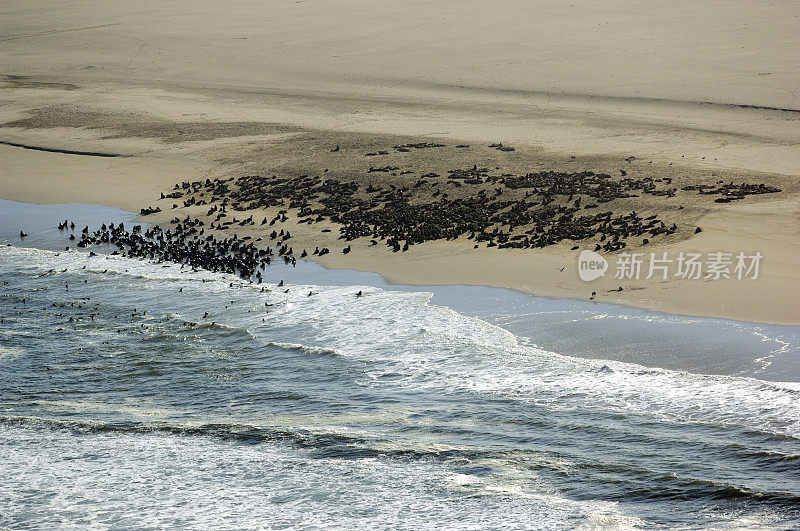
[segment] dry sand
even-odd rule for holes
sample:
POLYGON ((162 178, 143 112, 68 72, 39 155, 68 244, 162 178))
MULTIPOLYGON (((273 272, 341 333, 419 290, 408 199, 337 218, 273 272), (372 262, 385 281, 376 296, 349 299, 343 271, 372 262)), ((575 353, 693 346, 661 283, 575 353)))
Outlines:
POLYGON ((296 246, 328 245, 334 252, 323 259, 324 265, 379 272, 392 281, 415 284, 461 283, 503 286, 543 296, 585 298, 596 289, 597 300, 678 313, 787 324, 800 324, 800 206, 797 184, 800 173, 800 113, 785 109, 800 109, 800 10, 795 2, 658 3, 654 2, 576 3, 394 3, 318 2, 230 3, 222 11, 214 1, 122 4, 9 1, 0 6, 0 69, 9 76, 0 90, 0 124, 0 141, 59 149, 125 155, 109 158, 41 152, 0 145, 0 197, 26 201, 98 203, 138 210, 179 182, 253 171, 320 172, 330 165, 321 146, 352 140, 365 148, 386 141, 385 135, 455 139, 481 145, 500 140, 521 148, 507 163, 546 168, 611 167, 630 155, 660 171, 779 183, 785 192, 773 197, 748 198, 734 205, 690 205, 679 214, 668 204, 646 207, 674 214, 684 229, 702 225, 701 235, 665 240, 646 252, 761 252, 765 258, 757 281, 618 281, 613 278, 586 284, 577 277, 576 253, 563 244, 543 251, 475 249, 466 241, 427 243, 398 254, 356 243, 351 254, 340 254, 341 242, 311 226, 292 228, 296 246), (609 292, 622 283, 624 292, 609 292))

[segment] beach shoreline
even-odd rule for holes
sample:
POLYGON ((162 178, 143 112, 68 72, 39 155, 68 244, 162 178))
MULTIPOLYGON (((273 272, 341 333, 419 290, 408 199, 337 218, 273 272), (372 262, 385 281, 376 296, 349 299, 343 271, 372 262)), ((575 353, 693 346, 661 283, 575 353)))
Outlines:
MULTIPOLYGON (((738 280, 698 281, 678 280, 668 283, 630 282, 610 278, 586 283, 578 278, 577 252, 561 244, 556 250, 534 253, 516 250, 474 249, 469 242, 429 242, 412 248, 402 256, 393 255, 387 248, 371 249, 356 241, 350 254, 344 255, 338 250, 321 258, 307 257, 329 269, 349 269, 380 274, 388 283, 419 286, 455 284, 507 288, 530 295, 557 298, 588 300, 591 290, 600 293, 596 301, 680 315, 724 318, 750 322, 790 325, 800 324, 794 308, 795 295, 790 287, 779 283, 791 271, 792 247, 780 249, 783 260, 776 276, 767 264, 776 256, 764 250, 765 260, 763 272, 772 283, 763 291, 758 281, 738 280), (726 300, 723 294, 742 285, 759 288, 733 300, 726 300), (625 289, 620 294, 614 290, 621 283, 625 289)), ((778 249, 786 243, 783 239, 765 240, 753 233, 731 232, 731 228, 738 223, 738 229, 751 228, 755 207, 760 218, 783 230, 788 217, 794 213, 795 202, 786 200, 753 205, 735 212, 718 213, 697 222, 706 228, 700 236, 651 251, 671 253, 727 249, 726 245, 750 252, 765 249, 778 249)), ((2 188, 3 198, 39 203, 83 203, 88 202, 132 210, 156 202, 126 190, 113 199, 89 192, 41 194, 39 188, 55 182, 53 175, 50 180, 39 181, 31 188, 6 186, 2 188)), ((345 245, 332 237, 320 241, 317 227, 315 233, 291 221, 279 225, 294 235, 294 245, 311 248, 315 245, 345 245)), ((189 208, 138 218, 149 223, 166 224, 175 216, 184 217, 189 214, 203 219, 203 212, 189 208)), ((170 167, 185 171, 188 178, 196 166, 187 167, 177 162, 158 161, 133 165, 138 170, 151 172, 170 167)), ((95 168, 81 159, 74 170, 83 177, 93 173, 100 178, 109 168, 95 168)), ((47 169, 43 161, 31 162, 31 158, 82 157, 26 152, 24 164, 47 169)), ((266 236, 267 230, 242 228, 238 235, 266 236)), ((161 181, 152 184, 150 197, 156 197, 161 181)), ((130 174, 132 181, 141 183, 142 174, 130 174)), ((59 163, 59 178, 63 178, 64 165, 59 163)), ((270 216, 275 212, 259 211, 257 215, 270 216)))
MULTIPOLYGON (((29 79, 27 87, 6 86, 11 104, 3 108, 0 140, 19 145, 1 145, 0 197, 35 203, 93 203, 133 210, 160 205, 164 212, 142 218, 158 224, 189 215, 210 221, 203 207, 168 208, 170 202, 157 199, 179 182, 257 175, 315 173, 350 177, 376 163, 362 154, 401 141, 433 139, 451 145, 466 141, 473 146, 462 163, 507 164, 522 173, 529 163, 532 169, 627 171, 684 178, 695 175, 780 185, 782 192, 772 196, 749 196, 739 203, 718 208, 710 201, 680 195, 681 212, 676 201, 660 203, 643 198, 630 200, 630 209, 661 212, 667 222, 677 219, 683 234, 631 249, 647 257, 667 252, 673 260, 681 253, 762 253, 764 261, 759 280, 614 279, 613 269, 602 279, 587 283, 578 278, 578 253, 593 246, 588 242, 565 243, 534 250, 474 248, 468 240, 425 242, 397 255, 384 246, 370 247, 366 240, 338 241, 338 224, 324 225, 333 232, 320 234, 321 226, 300 225, 294 215, 277 227, 292 231, 294 247, 307 249, 310 258, 329 268, 362 270, 380 274, 390 282, 409 285, 456 284, 502 287, 533 295, 605 302, 669 313, 788 325, 800 324, 795 301, 800 299, 800 241, 796 225, 800 210, 800 186, 794 173, 753 172, 752 165, 681 157, 631 161, 614 152, 598 155, 577 152, 570 156, 516 140, 516 151, 507 155, 485 149, 486 140, 403 134, 401 123, 388 128, 390 135, 358 127, 354 131, 306 128, 307 124, 330 125, 326 118, 298 120, 296 115, 283 117, 293 122, 256 121, 228 122, 220 114, 205 117, 178 111, 197 110, 206 104, 198 94, 121 89, 87 106, 83 99, 97 92, 98 86, 60 88, 29 79), (144 94, 159 113, 143 113, 136 95, 144 94), (339 159, 331 158, 328 147, 340 142, 348 153, 339 159), (321 258, 310 254, 315 246, 328 246, 332 252, 321 258), (94 156, 90 153, 119 154, 114 158, 94 156), (347 242, 353 250, 348 255, 340 253, 347 242), (114 112, 108 110, 111 100, 121 106, 114 112), (690 234, 695 226, 702 227, 702 234, 690 234), (20 145, 40 147, 33 151, 20 145)), ((444 163, 459 155, 400 154, 409 160, 442 168, 444 163)), ((234 105, 224 99, 211 101, 210 110, 219 104, 240 118, 245 109, 259 108, 252 100, 234 105)), ((265 236, 267 232, 253 226, 239 229, 239 235, 265 236)), ((242 214, 273 218, 278 209, 262 209, 242 214)), ((768 153, 757 142, 749 141, 752 152, 768 153)), ((265 108, 276 109, 283 101, 269 103, 265 108)))
MULTIPOLYGON (((533 295, 514 288, 456 284, 408 284, 391 281, 381 274, 353 269, 330 268, 317 261, 298 260, 296 265, 276 261, 260 270, 260 283, 241 279, 234 275, 222 274, 234 281, 233 292, 245 285, 257 290, 261 286, 269 292, 278 291, 279 282, 289 289, 344 288, 351 295, 358 290, 368 293, 370 289, 430 296, 429 305, 444 307, 469 318, 476 318, 513 334, 519 343, 567 356, 630 363, 662 369, 728 376, 749 376, 768 381, 793 382, 800 380, 800 374, 794 362, 800 327, 749 322, 725 318, 683 315, 612 303, 533 295), (665 358, 664 344, 672 345, 670 358, 665 358)), ((123 224, 128 228, 142 221, 136 212, 93 204, 35 204, 0 199, 0 249, 8 246, 30 251, 43 250, 66 259, 83 260, 94 256, 107 257, 116 247, 101 245, 64 251, 70 234, 78 234, 85 224, 91 233, 105 223, 123 224), (13 220, 19 220, 30 232, 23 240, 15 235, 13 220), (76 222, 76 229, 53 227, 65 220, 76 222)), ((181 268, 181 276, 201 283, 219 274, 181 268)), ((131 264, 143 263, 166 268, 173 266, 157 260, 116 257, 131 264)), ((153 227, 147 222, 143 222, 143 229, 153 227)), ((225 317, 215 314, 206 320, 225 317)), ((104 269, 99 261, 95 271, 104 269)))
POLYGON ((800 529, 800 68, 799 0, 494 1, 231 0, 103 1, 8 0, 0 5, 0 476, 0 527, 248 528, 547 529, 800 529))
POLYGON ((202 526, 225 519, 231 526, 246 527, 269 521, 304 526, 320 489, 326 494, 313 519, 333 528, 385 522, 389 503, 398 526, 408 525, 407 507, 449 507, 440 524, 424 517, 419 526, 441 527, 464 515, 464 503, 480 496, 480 505, 468 508, 476 527, 487 524, 487 503, 494 503, 492 526, 541 520, 544 513, 558 529, 596 522, 599 506, 605 525, 696 525, 698 511, 683 512, 687 500, 674 501, 674 490, 688 481, 701 485, 692 495, 706 519, 716 525, 738 525, 744 517, 779 529, 797 521, 794 483, 766 484, 795 456, 798 328, 668 316, 635 309, 529 297, 503 290, 457 286, 421 289, 388 287, 375 275, 327 270, 312 263, 268 266, 261 285, 232 274, 198 270, 158 260, 106 255, 107 247, 63 252, 72 229, 54 226, 67 218, 92 228, 104 222, 132 224, 135 214, 95 205, 11 205, 1 200, 0 225, 0 261, 4 379, 8 404, 0 420, 0 437, 16 449, 3 462, 12 500, 30 498, 30 477, 42 477, 35 489, 52 500, 27 511, 19 501, 5 521, 20 524, 64 521, 135 526, 154 520, 202 526), (331 513, 329 500, 345 491, 341 507, 369 498, 354 514, 331 513), (566 467, 586 469, 554 494, 551 486, 566 467), (609 501, 608 462, 618 463, 619 489, 609 501), (17 219, 31 228, 30 240, 21 242, 9 227, 17 219), (662 474, 677 458, 690 462, 676 479, 662 474), (303 501, 303 511, 286 513, 286 491, 303 501), (405 483, 375 493, 373 486, 402 475, 405 483), (778 508, 765 515, 752 509, 766 498, 778 508), (210 487, 221 466, 238 468, 210 487), (730 450, 731 442, 744 430, 751 436, 730 450), (647 506, 635 498, 647 480, 647 506), (729 450, 719 466, 707 456, 729 450), (176 518, 174 508, 186 503, 192 510, 176 518), (341 466, 355 465, 364 472, 343 474, 341 466), (163 465, 180 454, 181 469, 163 465), (545 495, 559 505, 541 507, 545 495), (548 474, 545 489, 538 491, 542 474, 548 474), (175 488, 176 473, 188 479, 175 488), (736 491, 720 500, 720 490, 736 491))

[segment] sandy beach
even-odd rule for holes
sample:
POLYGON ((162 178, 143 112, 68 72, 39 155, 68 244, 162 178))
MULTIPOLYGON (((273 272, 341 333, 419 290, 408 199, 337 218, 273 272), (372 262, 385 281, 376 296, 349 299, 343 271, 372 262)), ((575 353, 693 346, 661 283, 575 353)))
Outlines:
MULTIPOLYGON (((298 225, 295 214, 279 227, 292 231, 295 250, 326 246, 333 252, 317 260, 327 267, 377 272, 394 282, 409 284, 464 284, 506 287, 536 295, 597 300, 668 312, 780 324, 800 324, 800 233, 800 123, 797 14, 794 3, 712 5, 619 3, 602 9, 592 4, 528 6, 508 3, 492 7, 417 4, 366 11, 354 2, 321 7, 312 2, 268 4, 253 13, 250 4, 234 4, 222 15, 211 15, 213 3, 181 3, 112 9, 97 1, 74 11, 61 4, 59 21, 32 15, 54 9, 52 2, 4 5, 0 124, 0 197, 38 203, 94 203, 134 210, 159 204, 164 212, 143 219, 159 223, 188 215, 203 217, 205 208, 171 206, 157 199, 177 183, 255 174, 289 176, 311 174, 372 183, 374 165, 405 165, 419 172, 481 165, 518 174, 534 171, 587 171, 671 178, 683 185, 721 181, 764 183, 782 191, 723 204, 684 190, 674 198, 642 197, 615 201, 614 210, 653 214, 679 228, 675 234, 625 248, 629 253, 761 253, 764 257, 758 280, 617 279, 611 275, 587 284, 578 277, 577 254, 595 242, 565 242, 539 249, 476 248, 466 239, 426 242, 401 253, 357 239, 346 256, 336 226, 298 225), (390 153, 379 161, 364 154, 411 142, 438 142, 449 146, 440 152, 390 153), (516 149, 508 154, 487 147, 498 141, 516 149), (329 153, 335 144, 342 146, 341 157, 329 153), (62 151, 116 155, 103 157, 62 151)), ((383 185, 413 185, 420 174, 381 176, 383 185)), ((242 213, 273 217, 275 210, 242 213)), ((262 234, 257 226, 237 232, 262 234)))

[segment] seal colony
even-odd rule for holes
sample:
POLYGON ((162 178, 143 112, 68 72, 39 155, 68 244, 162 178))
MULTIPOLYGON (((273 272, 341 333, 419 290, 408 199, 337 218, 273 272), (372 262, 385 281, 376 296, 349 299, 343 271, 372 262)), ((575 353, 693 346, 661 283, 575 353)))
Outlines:
MULTIPOLYGON (((374 166, 363 171, 333 173, 326 169, 316 175, 263 176, 249 172, 241 176, 179 182, 157 199, 157 205, 139 209, 144 219, 171 209, 188 212, 170 219, 168 227, 134 225, 129 232, 123 223, 103 225, 93 233, 85 226, 76 239, 76 223, 65 220, 57 225, 78 248, 109 245, 115 247, 112 254, 180 264, 195 269, 236 274, 247 280, 262 283, 262 271, 273 263, 296 264, 297 260, 331 253, 330 248, 305 241, 299 244, 313 244, 296 254, 290 228, 275 226, 292 220, 297 225, 322 225, 320 236, 337 226, 343 254, 351 253, 350 241, 369 240, 369 247, 382 244, 396 254, 430 241, 465 239, 485 248, 528 250, 532 251, 570 241, 571 250, 588 247, 611 254, 631 246, 643 246, 677 234, 685 238, 703 231, 701 227, 682 227, 659 212, 648 215, 625 209, 627 199, 647 197, 656 202, 697 196, 711 204, 737 202, 749 196, 781 193, 781 188, 767 184, 718 180, 680 185, 676 177, 647 175, 619 168, 618 174, 582 169, 578 171, 540 170, 520 174, 477 164, 441 171, 416 158, 417 164, 374 166), (239 229, 254 231, 257 237, 237 235, 239 229)), ((447 148, 444 143, 420 142, 393 145, 396 153, 447 148)), ((497 142, 488 148, 508 153, 516 150, 497 142)), ((365 153, 366 158, 388 155, 388 149, 365 153)), ((458 144, 455 149, 469 154, 470 145, 458 144)), ((328 151, 334 156, 342 150, 338 144, 328 151)), ((623 161, 630 165, 636 158, 629 157, 623 161)), ((685 209, 681 204, 672 213, 685 209)))
MULTIPOLYGON (((342 241, 369 240, 369 246, 384 245, 394 252, 404 252, 427 241, 468 239, 477 247, 537 249, 571 241, 573 250, 582 247, 613 254, 631 245, 643 246, 680 232, 683 238, 703 231, 699 226, 680 226, 660 211, 644 213, 628 207, 624 200, 648 196, 656 201, 695 194, 712 198, 717 203, 729 203, 753 195, 781 193, 781 189, 765 183, 723 182, 686 184, 679 187, 673 176, 633 175, 620 168, 617 175, 593 170, 568 171, 552 170, 511 173, 501 168, 474 165, 446 170, 426 167, 424 160, 404 164, 370 165, 366 171, 339 171, 335 176, 326 169, 313 176, 309 173, 264 176, 250 173, 241 176, 180 182, 167 193, 162 193, 158 201, 179 200, 163 208, 176 210, 203 207, 209 230, 230 231, 238 227, 268 227, 274 240, 278 234, 269 227, 293 218, 297 224, 323 224, 322 232, 329 232, 333 223, 342 241)), ((446 148, 446 144, 427 142, 397 144, 392 147, 364 153, 365 158, 389 155, 391 149, 398 153, 446 148)), ((163 211, 161 205, 143 207, 139 213, 144 217, 163 211)), ((454 147, 468 160, 470 145, 460 144, 454 147)), ((496 142, 488 148, 508 152, 514 149, 496 142)), ((329 150, 333 158, 342 150, 339 144, 329 150)), ((343 244, 342 253, 349 253, 351 246, 343 244)), ((630 165, 634 156, 623 160, 630 165)))
MULTIPOLYGON (((636 157, 554 157, 528 145, 512 146, 505 142, 463 143, 453 140, 308 130, 262 143, 251 142, 236 148, 220 148, 215 154, 217 162, 225 166, 224 173, 152 188, 157 197, 146 206, 136 207, 147 228, 107 225, 94 232, 78 231, 66 220, 57 228, 68 231, 69 245, 81 248, 111 245, 123 256, 179 263, 195 269, 232 273, 258 283, 264 268, 277 263, 294 264, 302 258, 356 268, 371 261, 403 256, 414 248, 410 261, 435 252, 470 262, 469 249, 502 268, 502 254, 569 258, 584 249, 610 254, 645 248, 659 250, 703 232, 703 217, 712 212, 722 212, 749 198, 794 194, 796 186, 776 175, 698 170, 650 162, 636 157)), ((537 275, 537 291, 561 280, 537 275)), ((559 273, 566 271, 563 260, 550 261, 559 273)), ((616 284, 601 292, 622 292, 616 284)), ((147 195, 137 198, 140 206, 147 195)))
MULTIPOLYGON (((246 237, 241 240, 235 235, 231 238, 218 239, 211 235, 204 236, 203 220, 187 218, 183 220, 173 219, 173 227, 165 229, 157 225, 143 230, 141 225, 134 225, 131 231, 126 230, 124 223, 103 225, 97 230, 91 233, 87 225, 81 232, 81 236, 77 243, 78 248, 84 248, 95 245, 111 245, 117 248, 112 254, 135 258, 145 258, 159 262, 170 262, 183 264, 197 270, 202 269, 214 272, 221 272, 237 274, 245 279, 255 278, 261 283, 261 274, 259 270, 269 266, 275 256, 282 257, 286 264, 296 264, 296 259, 292 256, 293 252, 286 242, 289 236, 282 233, 277 253, 270 247, 260 249, 246 237)), ((67 224, 67 220, 59 226, 59 230, 74 230, 74 223, 67 224)), ((71 233, 70 240, 75 239, 71 233)))
MULTIPOLYGON (((156 225, 144 229, 137 224, 128 232, 123 223, 103 225, 93 233, 85 226, 77 240, 75 223, 65 220, 57 226, 80 248, 108 245, 116 247, 112 254, 178 263, 192 268, 236 274, 251 281, 262 282, 261 271, 275 262, 295 265, 298 258, 321 257, 331 252, 328 247, 316 245, 311 253, 305 248, 296 255, 290 229, 274 227, 293 218, 297 225, 323 224, 320 235, 337 225, 344 255, 352 251, 349 242, 368 238, 370 246, 384 245, 397 254, 428 241, 466 239, 486 248, 535 250, 568 241, 574 243, 572 250, 589 246, 607 253, 619 252, 630 244, 641 246, 678 233, 679 226, 657 214, 646 215, 620 209, 620 201, 641 196, 670 199, 686 193, 714 197, 714 203, 729 203, 753 195, 780 193, 781 189, 764 183, 730 182, 676 186, 673 177, 633 176, 621 168, 618 176, 598 171, 539 171, 516 174, 474 165, 466 168, 455 168, 440 174, 430 168, 401 170, 400 166, 369 167, 365 175, 356 173, 349 179, 331 177, 326 169, 320 175, 276 176, 245 175, 177 183, 156 201, 173 201, 170 210, 201 209, 200 214, 173 218, 167 228, 156 225), (252 227, 264 235, 240 237, 235 230, 252 227), (380 180, 368 179, 375 174, 386 175, 380 180)), ((447 147, 438 143, 406 143, 392 146, 398 152, 447 147)), ((140 209, 143 219, 164 211, 159 205, 140 209)), ((488 147, 510 153, 509 147, 497 142, 488 147)), ((369 157, 388 154, 387 149, 364 154, 369 157)), ((698 234, 701 227, 689 227, 683 233, 698 234)), ((329 152, 338 153, 341 149, 338 144, 329 152)), ((461 144, 456 149, 467 150, 470 146, 461 144)))

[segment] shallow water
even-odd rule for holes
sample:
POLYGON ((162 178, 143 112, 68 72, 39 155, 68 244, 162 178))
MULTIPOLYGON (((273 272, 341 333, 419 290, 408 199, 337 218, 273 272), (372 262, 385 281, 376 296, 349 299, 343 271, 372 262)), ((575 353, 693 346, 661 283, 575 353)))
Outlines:
POLYGON ((189 271, 179 266, 64 250, 67 236, 52 227, 69 217, 79 225, 132 220, 131 213, 87 205, 45 207, 0 201, 0 241, 15 245, 0 247, 0 517, 0 526, 152 526, 175 525, 229 527, 537 527, 797 527, 800 523, 800 399, 797 327, 777 327, 666 315, 606 305, 533 298, 504 290, 459 287, 413 288, 387 285, 376 275, 323 269, 313 264, 271 267, 260 287, 229 275, 189 271), (20 228, 31 234, 20 242, 20 228))

